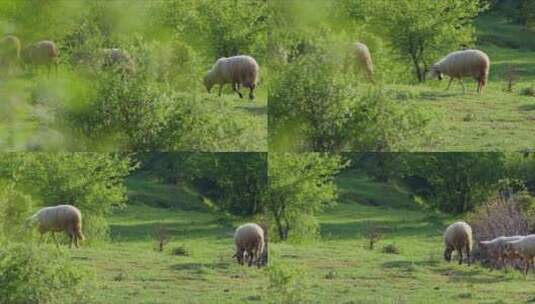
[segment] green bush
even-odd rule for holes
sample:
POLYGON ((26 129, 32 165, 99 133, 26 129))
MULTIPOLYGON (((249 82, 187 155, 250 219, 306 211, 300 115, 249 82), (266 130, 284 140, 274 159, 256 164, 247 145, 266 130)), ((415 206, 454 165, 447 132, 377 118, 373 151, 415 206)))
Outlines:
POLYGON ((72 262, 66 252, 59 251, 55 249, 44 247, 38 248, 23 244, 6 244, 0 248, 0 304, 38 304, 89 303, 92 298, 92 278, 89 272, 80 266, 72 262))
POLYGON ((25 218, 29 216, 31 208, 34 203, 31 197, 17 190, 14 183, 10 182, 0 182, 0 222, 2 225, 0 228, 0 239, 20 239, 23 234, 23 227, 22 223, 24 222, 25 218))
POLYGON ((270 303, 284 304, 289 303, 308 303, 308 298, 304 288, 305 282, 304 280, 305 276, 302 269, 283 264, 266 267, 266 270, 268 274, 269 281, 267 302, 270 303))

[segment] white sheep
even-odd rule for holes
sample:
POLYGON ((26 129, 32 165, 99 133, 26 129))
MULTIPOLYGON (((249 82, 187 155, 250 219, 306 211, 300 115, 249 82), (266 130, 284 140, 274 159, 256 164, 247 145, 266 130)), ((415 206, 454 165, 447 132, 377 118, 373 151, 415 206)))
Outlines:
POLYGON ((368 46, 360 42, 356 42, 353 46, 357 63, 360 69, 363 69, 366 73, 370 82, 374 84, 373 77, 374 68, 372 58, 368 46))
POLYGON ((472 230, 470 226, 465 222, 459 221, 449 226, 446 230, 444 234, 444 246, 445 244, 444 256, 445 260, 449 262, 451 261, 453 251, 457 251, 459 255, 459 264, 462 264, 463 256, 463 249, 466 253, 469 266, 470 264, 470 255, 472 248, 472 230))
POLYGON ((212 68, 204 77, 203 82, 208 92, 210 93, 211 89, 215 84, 219 84, 219 96, 221 96, 224 84, 231 83, 234 91, 243 99, 243 95, 239 90, 241 85, 242 85, 250 89, 249 98, 254 100, 254 91, 257 85, 259 74, 259 67, 255 59, 249 56, 243 55, 226 58, 222 58, 218 59, 212 68))
POLYGON ((238 264, 243 265, 248 258, 248 266, 250 266, 254 263, 257 263, 258 259, 262 256, 264 249, 264 232, 262 228, 258 225, 254 223, 248 223, 238 227, 235 232, 234 239, 236 247, 236 252, 233 257, 237 258, 238 264))
POLYGON ((131 56, 127 51, 117 48, 106 48, 101 50, 102 58, 102 67, 117 67, 119 71, 124 71, 129 74, 134 74, 136 70, 135 63, 131 56))
POLYGON ((505 251, 505 246, 507 242, 519 240, 525 237, 524 236, 516 235, 514 236, 501 236, 489 241, 483 241, 479 242, 479 247, 486 249, 487 253, 495 260, 497 261, 497 264, 501 264, 501 266, 506 267, 505 261, 508 257, 505 251))
POLYGON ((50 73, 50 69, 52 65, 54 65, 57 73, 57 68, 59 61, 59 51, 54 42, 46 40, 29 45, 23 49, 21 54, 23 59, 27 64, 36 65, 45 65, 50 73))
POLYGON ((463 93, 466 91, 462 79, 464 77, 474 77, 478 82, 477 92, 481 93, 488 80, 490 65, 490 60, 487 54, 479 50, 471 49, 453 52, 452 52, 431 67, 430 72, 430 77, 442 80, 444 74, 450 76, 450 81, 448 85, 447 90, 449 89, 452 82, 457 77, 463 88, 463 93))
POLYGON ((80 210, 71 205, 58 205, 56 206, 43 208, 27 219, 26 224, 28 226, 36 226, 41 235, 41 239, 46 232, 51 232, 56 245, 58 245, 55 235, 55 232, 59 232, 64 231, 69 236, 70 240, 69 248, 72 248, 73 241, 78 249, 78 240, 82 241, 85 239, 82 230, 82 216, 80 210))
POLYGON ((535 235, 529 235, 519 240, 507 242, 505 246, 505 251, 507 255, 514 258, 519 257, 523 260, 524 266, 524 274, 527 275, 529 270, 529 266, 531 263, 535 263, 535 235))
POLYGON ((12 67, 16 64, 20 57, 20 53, 21 47, 20 40, 16 36, 8 35, 1 39, 0 40, 0 67, 5 67, 8 75, 11 74, 12 67))

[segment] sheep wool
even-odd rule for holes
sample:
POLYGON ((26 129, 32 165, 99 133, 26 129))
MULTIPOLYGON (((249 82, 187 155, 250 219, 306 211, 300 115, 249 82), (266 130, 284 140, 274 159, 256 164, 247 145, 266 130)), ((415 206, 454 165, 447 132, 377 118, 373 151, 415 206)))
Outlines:
POLYGON ((524 263, 524 274, 527 275, 529 271, 529 266, 533 261, 535 257, 535 235, 529 235, 519 240, 513 241, 509 241, 505 246, 506 254, 512 256, 517 256, 521 257, 524 263))
POLYGON ((238 56, 218 59, 210 71, 205 76, 203 80, 205 86, 208 92, 210 92, 212 87, 217 84, 219 85, 219 95, 221 97, 223 85, 231 83, 234 91, 243 99, 243 95, 239 90, 241 85, 250 89, 249 98, 254 100, 254 91, 256 88, 259 76, 259 66, 254 58, 246 55, 240 55, 238 56))
POLYGON ((78 247, 78 240, 84 240, 85 238, 82 232, 82 216, 80 210, 71 205, 57 205, 59 206, 47 207, 41 209, 30 218, 31 223, 36 224, 38 230, 42 235, 48 232, 51 232, 55 238, 54 233, 64 231, 70 237, 70 248, 74 242, 76 247, 78 247))
POLYGON ((368 77, 369 81, 373 83, 373 77, 372 79, 374 68, 372 58, 368 46, 360 42, 356 42, 354 45, 354 49, 357 62, 360 68, 365 70, 368 77))
POLYGON ((453 251, 457 251, 459 255, 459 264, 462 264, 463 258, 463 249, 467 256, 468 264, 470 264, 470 255, 472 248, 472 230, 470 226, 465 222, 459 221, 449 226, 446 230, 444 234, 444 246, 445 244, 444 256, 445 260, 449 262, 451 261, 451 256, 453 251))
POLYGON ((237 259, 239 264, 243 265, 244 261, 248 258, 248 265, 250 266, 254 263, 262 256, 264 249, 264 232, 262 228, 258 225, 254 223, 248 223, 238 227, 235 232, 234 239, 236 247, 236 252, 235 256, 237 259))
POLYGON ((516 241, 524 238, 524 236, 516 235, 514 236, 501 236, 489 241, 482 241, 479 243, 480 247, 486 249, 489 255, 495 258, 500 263, 505 267, 505 260, 508 256, 506 254, 505 250, 505 246, 508 242, 512 241, 516 241))
POLYGON ((8 73, 9 74, 13 65, 19 60, 20 56, 21 47, 20 40, 16 36, 8 35, 0 40, 0 66, 6 68, 8 73))
POLYGON ((488 80, 490 65, 490 60, 487 54, 479 50, 471 49, 466 50, 452 52, 431 67, 430 74, 431 78, 437 78, 442 79, 442 74, 448 75, 451 79, 448 85, 448 90, 454 78, 458 78, 465 92, 465 88, 461 78, 465 77, 474 77, 478 83, 477 92, 481 93, 488 80))

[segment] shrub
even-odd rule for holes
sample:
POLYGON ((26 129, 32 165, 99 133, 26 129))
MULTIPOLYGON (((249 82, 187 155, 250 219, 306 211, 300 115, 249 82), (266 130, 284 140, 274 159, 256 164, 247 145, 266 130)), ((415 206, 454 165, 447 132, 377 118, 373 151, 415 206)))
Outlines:
POLYGON ((190 256, 190 252, 189 251, 185 246, 186 245, 181 245, 172 249, 172 255, 179 256, 190 256))
POLYGON ((2 223, 2 227, 0 227, 0 239, 4 238, 5 239, 19 239, 22 235, 22 224, 25 218, 30 215, 30 211, 33 204, 31 197, 15 189, 15 184, 11 182, 0 183, 0 223, 2 223))
POLYGON ((383 253, 392 254, 400 254, 400 249, 394 244, 388 244, 384 246, 382 251, 383 253))
POLYGON ((528 96, 535 97, 535 87, 526 87, 521 90, 520 94, 524 96, 528 96))
POLYGON ((88 272, 71 261, 66 252, 61 252, 56 249, 49 249, 45 247, 38 248, 23 244, 7 244, 0 249, 0 304, 4 304, 79 303, 88 303, 91 299, 91 291, 92 280, 88 272))
POLYGON ((268 303, 300 303, 307 302, 307 294, 305 293, 304 282, 304 278, 305 276, 302 270, 297 268, 282 264, 280 265, 269 266, 267 269, 269 281, 268 292, 268 303))

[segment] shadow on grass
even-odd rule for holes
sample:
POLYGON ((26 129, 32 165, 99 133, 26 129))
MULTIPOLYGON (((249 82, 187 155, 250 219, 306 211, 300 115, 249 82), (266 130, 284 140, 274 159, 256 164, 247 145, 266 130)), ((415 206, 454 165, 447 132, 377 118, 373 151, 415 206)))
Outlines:
POLYGON ((230 268, 230 264, 228 263, 218 262, 220 263, 188 263, 176 264, 169 267, 170 270, 175 271, 198 271, 202 269, 204 269, 221 270, 230 268))
POLYGON ((427 261, 415 261, 417 262, 409 261, 405 261, 402 260, 398 261, 392 261, 383 263, 382 267, 388 269, 393 269, 398 268, 406 270, 413 270, 412 266, 416 266, 433 267, 439 265, 441 262, 437 260, 427 261))
POLYGON ((523 105, 519 107, 519 110, 524 111, 535 111, 535 104, 530 104, 532 105, 523 105))
POLYGON ((170 222, 160 223, 156 218, 154 222, 131 225, 110 225, 110 235, 112 241, 137 241, 150 239, 154 230, 155 225, 159 225, 175 239, 215 238, 213 237, 224 238, 232 231, 231 230, 212 225, 207 225, 207 222, 191 223, 168 223, 170 222))
POLYGON ((237 106, 236 109, 243 110, 244 110, 254 115, 261 116, 267 115, 267 106, 262 107, 250 106, 237 106))
MULTIPOLYGON (((462 90, 461 88, 461 92, 452 92, 450 91, 455 90, 454 85, 452 82, 452 86, 449 91, 446 91, 444 87, 443 89, 442 87, 437 91, 425 91, 420 93, 420 97, 421 99, 432 100, 438 100, 442 98, 446 98, 456 96, 463 96, 462 90)), ((467 90, 468 92, 468 87, 467 90)))
POLYGON ((321 236, 330 239, 353 239, 365 236, 371 226, 378 229, 383 236, 394 237, 427 236, 435 236, 442 231, 444 226, 439 222, 422 222, 426 220, 424 217, 423 221, 410 221, 406 220, 394 221, 378 221, 356 220, 351 222, 339 223, 320 223, 321 236))

